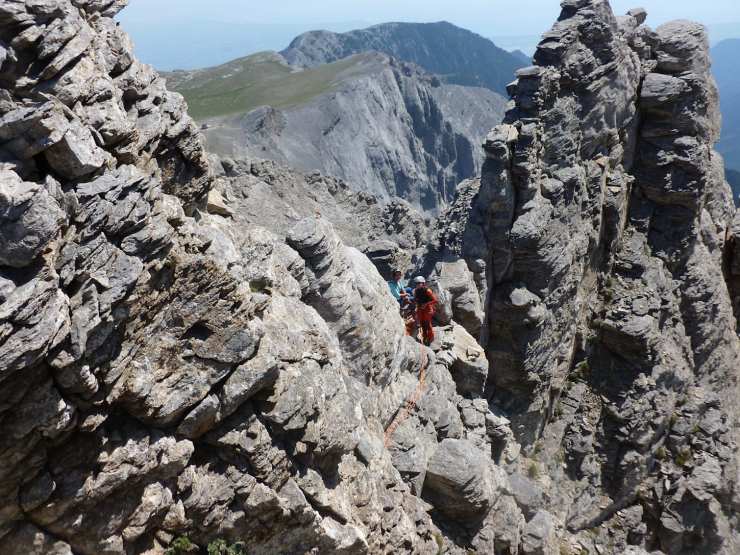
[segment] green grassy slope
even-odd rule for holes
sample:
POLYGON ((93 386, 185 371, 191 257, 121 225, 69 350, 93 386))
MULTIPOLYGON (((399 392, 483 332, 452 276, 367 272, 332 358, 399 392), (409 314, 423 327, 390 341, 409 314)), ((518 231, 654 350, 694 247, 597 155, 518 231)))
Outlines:
POLYGON ((189 72, 174 72, 165 74, 169 88, 182 94, 188 103, 190 115, 198 120, 247 112, 262 105, 268 105, 280 109, 290 108, 304 103, 332 89, 336 83, 338 76, 350 70, 360 62, 362 57, 358 56, 303 71, 295 71, 280 62, 273 53, 258 53, 217 67, 189 72))

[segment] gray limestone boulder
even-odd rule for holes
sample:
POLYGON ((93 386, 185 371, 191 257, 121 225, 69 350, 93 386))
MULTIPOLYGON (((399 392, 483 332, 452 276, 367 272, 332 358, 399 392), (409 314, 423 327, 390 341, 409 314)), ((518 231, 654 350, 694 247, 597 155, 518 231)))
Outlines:
POLYGON ((430 278, 440 292, 444 306, 443 313, 465 328, 475 338, 479 337, 484 317, 480 294, 474 278, 474 274, 469 270, 465 260, 459 260, 455 262, 441 262, 437 264, 430 278))
POLYGON ((70 123, 67 131, 62 139, 45 151, 46 160, 56 173, 62 177, 70 180, 82 178, 102 168, 107 161, 108 155, 96 145, 91 131, 77 119, 73 119, 70 123))
POLYGON ((450 327, 442 328, 439 332, 439 344, 442 351, 438 356, 440 361, 447 364, 451 375, 455 382, 459 394, 466 397, 479 397, 483 396, 488 375, 489 367, 484 350, 470 334, 461 326, 453 323, 450 327))
POLYGON ((655 53, 658 63, 658 69, 670 74, 688 71, 706 71, 710 64, 706 28, 700 24, 683 20, 669 22, 655 29, 659 40, 659 45, 656 49, 655 53))
POLYGON ((463 525, 473 525, 484 518, 497 498, 500 489, 503 485, 499 476, 491 470, 491 462, 468 441, 456 439, 445 439, 439 445, 428 463, 422 496, 440 512, 463 525))
POLYGON ((521 509, 525 517, 533 520, 545 504, 545 498, 543 490, 537 483, 523 475, 514 473, 509 476, 509 482, 512 494, 517 504, 521 509))
POLYGON ((49 276, 42 275, 26 283, 13 288, 0 307, 0 320, 6 335, 0 347, 0 380, 6 379, 17 371, 35 365, 62 343, 70 333, 69 298, 57 288, 57 283, 49 276))
POLYGON ((529 522, 528 521, 522 532, 522 553, 525 555, 558 555, 561 553, 560 546, 558 525, 553 515, 544 510, 539 510, 529 522))

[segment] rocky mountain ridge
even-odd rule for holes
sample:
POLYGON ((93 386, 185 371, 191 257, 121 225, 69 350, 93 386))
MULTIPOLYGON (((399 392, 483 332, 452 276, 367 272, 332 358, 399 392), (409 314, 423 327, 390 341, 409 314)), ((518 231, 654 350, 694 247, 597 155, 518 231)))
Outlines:
POLYGON ((515 71, 525 64, 520 57, 497 47, 493 42, 472 32, 446 22, 428 23, 399 23, 395 22, 376 25, 369 28, 341 33, 314 31, 299 35, 281 54, 293 65, 300 67, 311 67, 332 62, 355 54, 372 51, 380 52, 400 60, 418 65, 428 72, 437 75, 447 83, 475 87, 484 87, 501 94, 506 94, 506 87, 515 71))
POLYGON ((440 220, 420 267, 431 267, 442 298, 438 341, 429 350, 405 335, 395 302, 369 259, 354 247, 375 236, 407 238, 414 214, 400 207, 398 215, 348 192, 335 179, 297 173, 268 161, 208 160, 180 96, 167 91, 161 78, 133 58, 129 40, 110 18, 126 4, 83 0, 14 1, 0 4, 0 188, 0 248, 0 423, 0 545, 8 554, 163 554, 180 536, 203 548, 216 540, 244 541, 250 553, 312 553, 681 554, 738 552, 737 376, 740 282, 740 220, 712 147, 718 136, 718 106, 702 27, 683 21, 649 30, 643 9, 617 19, 606 0, 564 0, 562 15, 536 51, 535 66, 519 71, 506 121, 488 136, 482 178, 460 185, 455 201, 440 220))
MULTIPOLYGON (((355 189, 388 199, 398 197, 425 211, 435 212, 451 200, 457 183, 479 173, 483 160, 479 145, 490 128, 500 121, 506 103, 502 97, 486 89, 445 84, 414 66, 377 53, 364 53, 316 68, 289 74, 280 80, 280 89, 309 88, 309 74, 320 71, 330 74, 320 83, 323 88, 281 106, 277 90, 264 96, 272 105, 219 116, 201 118, 208 149, 222 156, 238 158, 268 158, 306 172, 317 171, 343 179, 355 189)), ((184 94, 190 104, 231 103, 235 94, 231 86, 224 95, 216 97, 212 89, 221 88, 225 78, 239 80, 240 71, 249 72, 251 65, 240 68, 233 63, 219 68, 174 74, 169 78, 176 90, 184 94)), ((248 78, 248 82, 238 85, 248 90, 270 82, 271 76, 248 78)))
POLYGON ((401 199, 387 200, 365 193, 352 191, 346 182, 316 172, 306 175, 269 160, 220 159, 211 156, 211 166, 218 171, 210 200, 216 199, 208 210, 232 218, 235 226, 257 225, 285 237, 291 228, 306 218, 321 218, 329 222, 343 243, 364 253, 374 264, 385 279, 390 280, 394 268, 410 268, 416 263, 428 241, 430 221, 401 199))
POLYGON ((482 352, 461 328, 435 353, 409 339, 385 283, 365 255, 343 244, 330 224, 317 216, 300 219, 280 234, 229 216, 228 189, 241 179, 286 180, 286 190, 298 182, 278 168, 252 163, 246 171, 227 163, 214 174, 180 96, 167 91, 157 73, 134 60, 128 38, 110 19, 126 2, 49 1, 0 3, 3 90, 0 111, 3 239, 1 245, 0 419, 4 433, 0 453, 0 544, 5 554, 164 553, 180 537, 203 547, 216 540, 247 540, 250 552, 429 552, 447 541, 420 496, 422 488, 441 505, 452 499, 467 512, 497 505, 502 473, 483 453, 507 435, 505 419, 492 415, 484 402, 460 395, 449 369, 463 367, 487 373, 482 352), (407 419, 396 418, 407 397, 418 387, 421 379, 432 392, 407 419), (453 473, 460 456, 469 458, 480 480, 469 495, 453 485, 469 483, 469 475, 453 473), (427 479, 427 457, 438 453, 427 479))

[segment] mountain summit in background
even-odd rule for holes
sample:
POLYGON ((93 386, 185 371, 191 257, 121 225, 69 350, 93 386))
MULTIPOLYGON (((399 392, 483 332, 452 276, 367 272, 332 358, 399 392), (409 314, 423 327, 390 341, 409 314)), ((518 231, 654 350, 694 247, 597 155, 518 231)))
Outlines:
MULTIPOLYGON (((237 58, 264 51, 282 49, 295 37, 308 29, 304 23, 290 23, 276 24, 203 20, 184 21, 177 18, 170 20, 152 19, 148 14, 127 17, 128 8, 119 18, 133 39, 137 56, 145 63, 152 65, 159 71, 190 70, 219 65, 237 58), (182 46, 187 40, 187 47, 182 46)), ((358 21, 350 22, 321 23, 315 27, 338 32, 342 32, 368 25, 358 21)))
POLYGON ((210 151, 222 156, 260 158, 277 161, 307 172, 317 171, 346 180, 356 190, 385 198, 400 197, 417 207, 434 214, 454 199, 456 184, 480 174, 484 156, 479 146, 489 129, 501 121, 506 104, 506 87, 517 69, 530 64, 524 54, 510 54, 482 36, 445 22, 435 23, 388 23, 340 34, 327 31, 312 31, 296 37, 283 53, 263 52, 216 67, 167 75, 170 86, 185 96, 193 116, 201 123, 210 151))
POLYGON ((267 52, 240 59, 218 67, 188 72, 180 71, 167 74, 168 85, 186 98, 192 114, 201 124, 210 151, 222 156, 272 159, 306 172, 317 171, 346 180, 355 190, 374 194, 383 198, 400 197, 425 210, 435 212, 452 200, 457 183, 480 174, 484 154, 479 147, 490 128, 501 121, 507 100, 499 94, 486 88, 447 84, 413 64, 376 52, 365 52, 328 63, 302 69, 289 65, 280 54, 267 52))
POLYGON ((447 22, 432 23, 387 23, 344 33, 336 33, 325 31, 311 31, 296 38, 282 54, 293 66, 310 67, 339 60, 354 54, 374 50, 402 60, 417 64, 429 72, 441 76, 447 83, 488 88, 506 95, 506 85, 511 81, 516 70, 526 65, 521 58, 496 46, 491 40, 447 22))

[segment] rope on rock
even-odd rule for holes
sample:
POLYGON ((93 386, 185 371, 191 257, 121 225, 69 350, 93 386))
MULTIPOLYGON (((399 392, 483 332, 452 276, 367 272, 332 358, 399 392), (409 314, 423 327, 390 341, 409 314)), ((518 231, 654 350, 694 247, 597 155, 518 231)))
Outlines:
POLYGON ((385 431, 384 440, 384 445, 387 449, 391 441, 393 435, 398 427, 411 415, 422 395, 425 387, 426 371, 429 363, 428 356, 422 344, 419 344, 421 365, 419 377, 419 382, 414 392, 405 402, 385 431))

